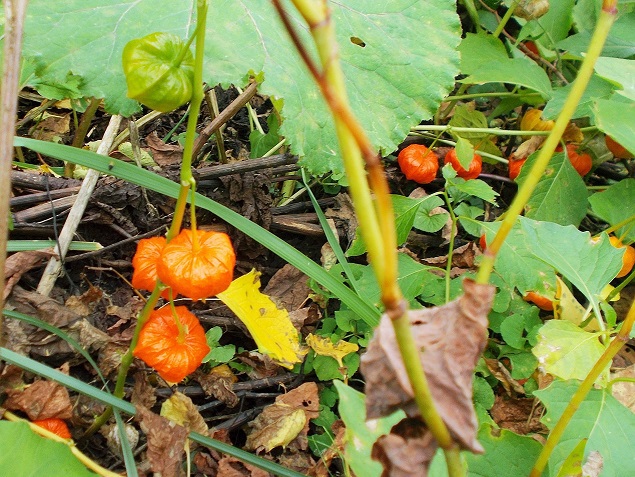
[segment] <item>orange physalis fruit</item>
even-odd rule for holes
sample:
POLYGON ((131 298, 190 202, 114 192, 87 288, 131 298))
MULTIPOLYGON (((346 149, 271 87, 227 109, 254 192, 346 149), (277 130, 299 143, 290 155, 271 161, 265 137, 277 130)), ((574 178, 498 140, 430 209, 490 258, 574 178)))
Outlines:
POLYGON ((514 159, 512 154, 509 159, 508 164, 508 172, 510 180, 515 180, 518 176, 523 166, 527 159, 514 159))
POLYGON ((64 439, 69 439, 72 437, 68 427, 66 423, 62 419, 56 418, 45 418, 47 419, 36 420, 31 422, 36 425, 51 432, 64 439))
MULTIPOLYGON (((585 153, 580 153, 576 145, 570 143, 566 145, 566 149, 567 155, 572 165, 579 175, 583 177, 591 171, 592 165, 592 160, 590 155, 585 153)), ((560 152, 562 151, 562 147, 558 146, 555 151, 560 152)))
POLYGON ((233 279, 233 271, 236 259, 234 249, 228 236, 224 233, 209 231, 183 229, 178 236, 173 239, 164 247, 157 265, 157 273, 161 281, 172 288, 175 293, 197 300, 214 296, 227 288, 233 279))
POLYGON ((619 249, 624 249, 624 254, 622 258, 622 267, 616 276, 616 278, 621 278, 627 275, 632 270, 635 263, 635 248, 629 245, 624 245, 618 238, 614 236, 610 236, 609 239, 612 246, 619 249))
MULTIPOLYGON (((160 257, 162 251, 166 244, 166 237, 153 237, 148 239, 143 239, 139 241, 136 252, 132 260, 132 264, 134 269, 131 284, 137 289, 153 291, 155 287, 157 279, 157 263, 160 257)), ((169 296, 169 291, 165 290, 162 295, 166 300, 169 296)))
POLYGON ((171 305, 152 312, 140 332, 138 342, 133 352, 134 356, 141 359, 147 364, 156 370, 161 377, 170 383, 178 383, 197 368, 210 350, 206 340, 205 332, 195 315, 183 306, 174 307, 175 317, 171 305))
POLYGON ((398 156, 398 162, 401 170, 408 180, 412 180, 421 184, 427 184, 433 181, 436 177, 439 166, 438 159, 435 153, 425 146, 418 144, 412 144, 403 149, 398 156))
POLYGON ((485 251, 487 246, 486 241, 486 235, 484 234, 482 234, 479 239, 479 245, 482 251, 485 251))
POLYGON ((525 301, 533 303, 541 309, 547 311, 553 311, 554 308, 553 301, 549 298, 532 291, 525 294, 523 298, 525 301))
POLYGON ((475 179, 480 175, 482 168, 482 157, 478 154, 474 154, 468 170, 464 169, 460 163, 455 148, 449 150, 444 159, 444 164, 450 163, 456 172, 458 176, 466 180, 475 179))
POLYGON ((629 159, 634 156, 629 151, 616 141, 612 138, 606 134, 605 139, 606 146, 609 150, 614 156, 615 158, 620 159, 629 159))

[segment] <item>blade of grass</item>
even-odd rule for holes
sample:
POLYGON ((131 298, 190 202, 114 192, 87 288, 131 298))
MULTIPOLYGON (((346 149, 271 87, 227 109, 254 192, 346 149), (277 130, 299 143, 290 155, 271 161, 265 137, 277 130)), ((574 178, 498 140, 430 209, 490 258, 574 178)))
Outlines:
MULTIPOLYGON (((338 296, 340 300, 372 327, 377 325, 380 314, 379 310, 370 305, 312 260, 273 234, 231 210, 197 193, 196 198, 197 206, 208 210, 249 236, 338 296)), ((90 151, 78 149, 62 145, 26 138, 16 137, 14 141, 15 146, 25 147, 45 155, 75 163, 119 178, 173 198, 178 197, 179 184, 151 172, 112 158, 105 158, 90 151)))
MULTIPOLYGON (((41 376, 55 381, 73 390, 109 405, 115 409, 135 416, 136 410, 133 405, 106 392, 102 391, 79 380, 31 359, 0 346, 0 359, 41 376)), ((303 474, 289 470, 282 466, 224 443, 196 433, 190 433, 189 437, 194 441, 223 453, 237 458, 276 475, 284 477, 305 477, 303 474)))
POLYGON ((135 415, 135 407, 131 404, 115 397, 111 394, 89 385, 78 379, 72 377, 32 359, 14 352, 4 347, 0 347, 0 359, 26 370, 55 381, 75 391, 114 407, 114 408, 131 415, 135 415))
POLYGON ((121 447, 123 457, 127 475, 129 477, 138 477, 138 474, 133 453, 126 432, 124 423, 118 410, 114 410, 113 413, 116 421, 121 447))
POLYGON ((2 312, 5 317, 16 319, 30 324, 50 332, 54 334, 68 343, 73 348, 84 357, 95 370, 105 387, 107 383, 105 378, 102 374, 97 364, 90 355, 76 340, 60 329, 37 318, 14 311, 10 310, 5 310, 2 312))
POLYGON ((326 237, 328 242, 336 256, 353 289, 358 296, 361 296, 360 289, 348 262, 337 238, 331 229, 324 214, 321 209, 316 198, 308 184, 304 167, 301 170, 302 180, 308 195, 310 199, 326 237))
MULTIPOLYGON (((46 249, 55 247, 56 243, 54 240, 9 240, 7 244, 7 252, 30 251, 46 249)), ((74 251, 94 251, 102 249, 104 247, 97 242, 72 241, 69 246, 69 250, 74 251)))

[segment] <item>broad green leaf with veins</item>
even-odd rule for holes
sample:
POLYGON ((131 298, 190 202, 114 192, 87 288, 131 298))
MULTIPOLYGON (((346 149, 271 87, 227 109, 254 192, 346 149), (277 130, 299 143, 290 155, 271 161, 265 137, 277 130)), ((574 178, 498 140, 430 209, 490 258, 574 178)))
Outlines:
MULTIPOLYGON (((431 117, 443 98, 454 87, 454 78, 458 71, 458 54, 455 49, 460 40, 461 29, 454 2, 449 0, 370 2, 366 0, 349 0, 345 2, 331 2, 348 94, 353 108, 376 148, 391 152, 403 140, 411 126, 431 117)), ((121 62, 121 50, 129 40, 157 31, 170 32, 185 38, 195 29, 195 15, 191 2, 180 0, 122 0, 116 3, 99 0, 71 0, 63 2, 32 0, 29 4, 24 43, 24 58, 46 65, 30 76, 28 84, 64 84, 70 72, 83 80, 79 90, 86 96, 104 97, 107 111, 128 116, 139 110, 135 102, 127 98, 121 62)), ((335 179, 345 181, 342 164, 331 118, 317 89, 288 38, 269 0, 215 0, 210 3, 207 31, 204 79, 208 84, 244 84, 250 72, 263 72, 265 80, 260 89, 261 93, 283 99, 281 135, 286 137, 293 153, 303 156, 303 163, 314 176, 332 172, 335 179)), ((303 38, 309 38, 305 25, 295 22, 303 38)))
MULTIPOLYGON (((581 404, 554 450, 550 459, 548 477, 556 476, 559 469, 583 437, 589 437, 584 453, 586 459, 591 451, 598 451, 603 459, 602 477, 622 477, 635 475, 635 424, 635 415, 618 401, 606 390, 592 389, 581 404)), ((552 430, 580 384, 576 381, 555 381, 548 388, 533 392, 544 404, 547 412, 542 421, 552 430)))
MULTIPOLYGON (((557 223, 563 225, 572 225, 579 226, 587 211, 587 190, 584 182, 563 153, 554 154, 525 207, 525 216, 532 219, 557 223)), ((518 180, 519 184, 522 184, 531 171, 534 161, 539 154, 535 153, 529 157, 521 170, 518 180)))
MULTIPOLYGON (((565 380, 570 379, 576 379, 583 380, 590 371, 605 349, 600 342, 601 334, 587 332, 571 322, 560 320, 549 320, 538 330, 538 342, 532 351, 538 360, 541 367, 547 373, 565 380)), ((605 386, 608 376, 608 367, 598 380, 605 386)))

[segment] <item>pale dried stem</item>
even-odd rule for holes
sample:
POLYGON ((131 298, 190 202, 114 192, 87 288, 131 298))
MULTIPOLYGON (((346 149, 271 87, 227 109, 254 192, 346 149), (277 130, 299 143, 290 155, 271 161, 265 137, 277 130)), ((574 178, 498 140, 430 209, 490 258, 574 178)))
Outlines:
MULTIPOLYGON (((4 306, 5 266, 8 235, 8 228, 9 206, 11 187, 11 167, 13 155, 13 138, 15 134, 17 106, 17 101, 19 90, 20 60, 24 22, 27 4, 27 0, 4 0, 5 19, 4 38, 4 59, 0 108, 0 230, 0 311, 4 306)), ((0 345, 3 345, 3 317, 0 312, 0 345)))
MULTIPOLYGON (((99 177, 99 172, 91 169, 87 172, 74 204, 70 211, 59 237, 57 246, 55 248, 56 257, 51 258, 38 285, 37 289, 38 293, 45 295, 49 295, 61 271, 63 260, 73 239, 99 177)), ((119 114, 111 117, 110 121, 99 147, 96 153, 107 156, 111 146, 118 132, 122 117, 119 114)))

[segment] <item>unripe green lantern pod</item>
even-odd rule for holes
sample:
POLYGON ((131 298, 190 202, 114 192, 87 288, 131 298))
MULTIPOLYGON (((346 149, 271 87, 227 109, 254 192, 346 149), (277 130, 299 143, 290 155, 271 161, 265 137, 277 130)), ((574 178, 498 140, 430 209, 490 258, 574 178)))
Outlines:
POLYGON ((188 102, 191 98, 193 89, 194 69, 194 57, 184 41, 176 35, 162 32, 154 32, 142 38, 132 40, 126 44, 122 53, 123 67, 126 78, 128 90, 128 97, 136 100, 150 108, 162 112, 169 112, 188 102))

